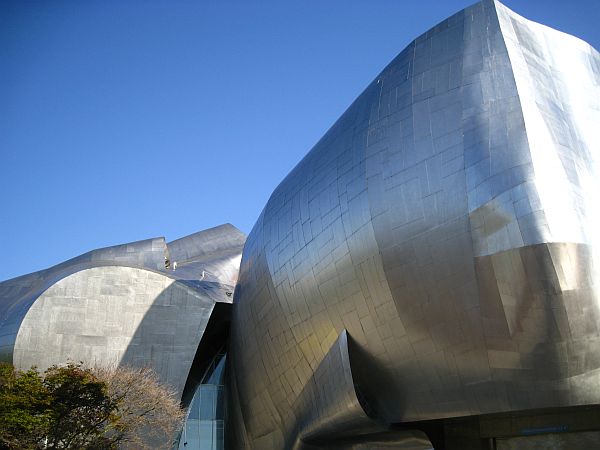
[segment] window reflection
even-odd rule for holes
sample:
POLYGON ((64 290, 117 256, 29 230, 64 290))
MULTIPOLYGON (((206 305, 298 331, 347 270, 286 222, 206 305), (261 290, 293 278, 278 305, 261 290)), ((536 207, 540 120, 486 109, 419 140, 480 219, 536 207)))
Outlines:
POLYGON ((226 358, 226 354, 219 354, 212 362, 196 392, 190 405, 179 444, 179 450, 224 450, 224 406, 223 377, 226 358))

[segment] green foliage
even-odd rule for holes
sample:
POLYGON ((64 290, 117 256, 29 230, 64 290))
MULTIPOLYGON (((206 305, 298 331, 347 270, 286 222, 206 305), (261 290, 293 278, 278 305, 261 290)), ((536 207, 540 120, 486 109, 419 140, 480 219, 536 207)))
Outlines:
POLYGON ((38 448, 43 443, 41 439, 49 429, 52 422, 52 412, 51 408, 52 398, 44 383, 42 378, 34 368, 24 372, 15 372, 12 366, 7 364, 0 364, 0 448, 38 448))
POLYGON ((41 375, 35 368, 25 371, 15 371, 11 365, 4 364, 0 366, 0 448, 9 449, 109 449, 116 448, 117 440, 110 432, 111 426, 115 421, 118 402, 109 397, 106 383, 97 379, 90 369, 85 369, 80 365, 72 364, 62 367, 52 366, 41 375))
POLYGON ((118 409, 118 402, 109 397, 106 384, 98 379, 90 370, 84 369, 79 365, 70 364, 65 367, 52 367, 45 372, 44 385, 51 394, 52 423, 48 435, 47 448, 92 448, 96 449, 113 447, 111 439, 104 434, 114 419, 113 413, 118 409))
POLYGON ((127 448, 144 449, 172 448, 175 433, 180 427, 184 416, 176 392, 161 383, 155 373, 149 369, 114 367, 89 369, 78 363, 51 367, 42 374, 35 368, 25 371, 17 371, 10 365, 0 363, 0 450, 65 449, 110 450, 124 444, 127 448))

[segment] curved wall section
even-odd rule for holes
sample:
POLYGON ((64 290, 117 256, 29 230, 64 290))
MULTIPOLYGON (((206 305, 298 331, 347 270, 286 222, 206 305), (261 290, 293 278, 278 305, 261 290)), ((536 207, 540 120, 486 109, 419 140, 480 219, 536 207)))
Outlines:
MULTIPOLYGON (((600 396, 588 387, 599 382, 600 321, 598 217, 599 141, 589 118, 598 118, 600 91, 600 57, 595 50, 575 38, 525 20, 495 1, 486 0, 458 13, 420 36, 394 59, 275 190, 246 242, 235 296, 230 361, 238 443, 255 449, 265 442, 278 449, 307 430, 298 429, 298 418, 309 414, 301 408, 315 407, 297 400, 344 328, 368 365, 360 377, 374 417, 385 424, 526 409, 598 403, 600 396)), ((334 423, 324 409, 315 422, 334 423)), ((343 415, 349 405, 341 402, 335 413, 343 415)))
MULTIPOLYGON (((187 382, 187 390, 194 389, 198 374, 190 373, 209 319, 217 303, 230 304, 245 236, 229 223, 166 244, 164 237, 95 250, 45 270, 0 283, 0 357, 20 368, 26 369, 33 365, 43 369, 53 364, 63 364, 70 360, 96 365, 128 365, 150 367, 156 371, 161 379, 175 388, 181 397, 187 382), (181 261, 179 268, 169 260, 171 256, 181 261)), ((216 320, 221 320, 224 314, 218 314, 216 320)))
POLYGON ((182 284, 163 275, 136 268, 110 266, 87 269, 66 277, 44 292, 29 309, 21 324, 15 344, 13 360, 16 367, 25 368, 35 365, 42 369, 54 364, 62 364, 68 361, 81 361, 94 365, 126 365, 152 367, 163 381, 174 387, 181 395, 193 358, 214 305, 214 300, 182 284))
POLYGON ((155 238, 93 250, 47 269, 5 281, 0 284, 0 361, 12 362, 13 347, 20 324, 31 305, 44 291, 60 280, 72 274, 87 268, 110 265, 119 265, 133 267, 141 267, 154 271, 164 271, 167 254, 167 247, 164 238, 155 238))
POLYGON ((235 286, 237 279, 242 250, 245 242, 245 235, 231 224, 225 224, 220 226, 198 232, 177 240, 168 243, 168 251, 173 274, 179 278, 214 281, 235 286))

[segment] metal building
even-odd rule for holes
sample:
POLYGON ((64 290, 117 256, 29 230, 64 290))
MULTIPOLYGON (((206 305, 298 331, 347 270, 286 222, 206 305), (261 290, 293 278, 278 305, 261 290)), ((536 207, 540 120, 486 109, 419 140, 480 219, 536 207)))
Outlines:
POLYGON ((20 367, 45 366, 71 359, 92 363, 149 365, 179 391, 189 412, 178 448, 281 449, 431 449, 594 448, 600 446, 600 309, 600 181, 600 54, 585 42, 518 16, 497 1, 484 0, 450 17, 416 39, 385 68, 274 191, 248 238, 228 224, 169 243, 156 239, 93 251, 47 270, 0 283, 0 357, 20 367))
MULTIPOLYGON (((600 245, 600 170, 600 55, 584 41, 522 18, 496 1, 486 0, 455 14, 416 39, 385 68, 274 191, 246 242, 234 302, 230 351, 233 448, 344 448, 417 447, 415 431, 437 426, 451 431, 452 418, 476 418, 465 422, 477 445, 513 445, 502 436, 590 429, 569 419, 581 411, 561 415, 558 409, 600 403, 600 245), (532 420, 515 426, 514 413, 485 428, 476 417, 492 420, 490 415, 541 409, 558 417, 532 413, 532 420)), ((465 442, 453 448, 471 448, 465 442)))
MULTIPOLYGON (((227 338, 233 290, 236 282, 245 235, 236 228, 228 224, 197 233, 167 244, 163 237, 95 250, 48 269, 0 283, 0 359, 25 370, 34 365, 43 370, 51 365, 82 361, 89 365, 117 365, 149 367, 155 370, 161 381, 175 388, 186 407, 198 395, 197 390, 206 391, 205 372, 209 369, 227 338)), ((213 448, 205 446, 196 449, 213 448)))

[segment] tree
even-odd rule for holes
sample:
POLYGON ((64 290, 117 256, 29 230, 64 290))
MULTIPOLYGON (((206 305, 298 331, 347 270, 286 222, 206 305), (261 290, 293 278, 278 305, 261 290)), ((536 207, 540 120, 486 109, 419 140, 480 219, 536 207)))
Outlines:
POLYGON ((16 372, 10 364, 0 364, 0 448, 38 448, 50 427, 52 415, 51 406, 52 399, 36 369, 32 369, 25 372, 16 372))
POLYGON ((52 398, 51 404, 52 418, 44 443, 45 448, 112 449, 115 440, 111 433, 107 433, 115 424, 113 412, 119 408, 118 400, 110 397, 106 384, 91 371, 80 366, 71 363, 63 367, 52 366, 44 374, 44 384, 52 398))
POLYGON ((176 433, 180 428, 185 414, 179 403, 175 391, 160 383, 155 373, 150 368, 141 368, 113 367, 111 368, 96 368, 93 373, 107 385, 109 396, 119 403, 116 419, 117 426, 114 427, 113 434, 118 435, 118 441, 122 447, 140 449, 169 449, 173 446, 176 433))
POLYGON ((10 365, 0 365, 0 449, 114 449, 118 447, 147 448, 171 448, 174 436, 184 416, 173 390, 161 384, 155 374, 149 369, 115 368, 87 368, 80 364, 70 363, 63 367, 53 366, 41 374, 34 368, 27 371, 17 371, 10 365))

